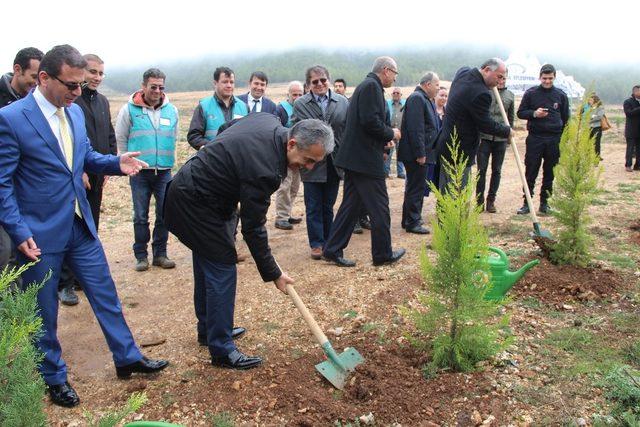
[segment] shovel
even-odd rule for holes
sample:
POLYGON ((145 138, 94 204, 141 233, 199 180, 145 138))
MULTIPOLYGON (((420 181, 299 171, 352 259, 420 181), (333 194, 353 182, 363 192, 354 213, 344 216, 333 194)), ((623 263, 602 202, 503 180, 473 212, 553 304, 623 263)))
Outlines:
POLYGON ((347 347, 342 354, 338 354, 333 348, 331 344, 296 292, 292 285, 288 284, 286 288, 288 294, 310 328, 314 336, 327 356, 327 360, 314 366, 332 385, 338 389, 343 389, 349 373, 354 371, 356 366, 364 362, 364 359, 355 348, 347 347))
MULTIPOLYGON (((541 229, 540 224, 534 209, 529 189, 516 144, 511 133, 510 138, 510 145, 512 148, 518 170, 524 189, 525 196, 529 209, 534 228, 533 237, 543 251, 547 251, 554 241, 550 232, 546 230, 541 229)), ((505 124, 510 126, 504 106, 497 87, 493 87, 493 93, 499 108, 505 124)))

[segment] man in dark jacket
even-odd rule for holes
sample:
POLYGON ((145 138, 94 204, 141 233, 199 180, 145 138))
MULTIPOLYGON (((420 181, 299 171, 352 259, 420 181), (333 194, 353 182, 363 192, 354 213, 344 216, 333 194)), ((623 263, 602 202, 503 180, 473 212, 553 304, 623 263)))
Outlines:
MULTIPOLYGON (((526 140, 525 163, 525 173, 530 192, 533 198, 535 183, 541 164, 543 168, 543 176, 540 197, 539 213, 544 214, 549 213, 548 199, 551 195, 554 176, 553 169, 558 162, 560 157, 559 146, 561 135, 570 116, 568 96, 560 89, 553 85, 557 73, 553 65, 545 64, 541 68, 539 77, 541 84, 527 90, 523 96, 517 114, 520 119, 527 120, 528 135, 526 140)), ((523 205, 516 213, 524 215, 529 214, 529 208, 525 197, 523 205)))
POLYGON ((625 158, 625 167, 628 172, 635 170, 640 170, 640 84, 633 87, 631 97, 625 100, 623 104, 623 109, 626 117, 625 128, 625 135, 627 146, 625 158), (635 156, 635 166, 631 167, 635 156))
MULTIPOLYGON (((478 179, 476 187, 476 196, 478 205, 485 207, 486 211, 490 213, 496 213, 495 201, 500 183, 502 166, 507 148, 508 140, 507 138, 481 133, 480 136, 481 140, 477 155, 478 173, 478 179), (484 197, 486 178, 490 157, 491 159, 491 175, 489 189, 486 200, 486 208, 484 197)), ((506 88, 506 73, 504 78, 500 79, 497 86, 502 103, 507 114, 509 125, 513 128, 515 115, 515 99, 514 95, 510 90, 506 88)), ((493 119, 498 122, 503 122, 500 106, 492 93, 492 100, 490 112, 493 119)))
POLYGON ((345 170, 345 179, 342 202, 332 226, 332 230, 323 250, 323 258, 342 267, 354 267, 356 262, 343 258, 343 250, 348 244, 362 206, 370 216, 371 226, 372 256, 374 265, 381 265, 396 262, 405 254, 404 248, 393 252, 391 244, 389 200, 386 186, 384 168, 384 150, 391 147, 401 136, 399 129, 390 127, 387 122, 386 102, 384 96, 384 89, 389 87, 394 83, 398 73, 396 63, 391 57, 379 57, 374 62, 371 72, 355 90, 349 105, 345 130, 340 149, 335 159, 335 165, 345 170))
MULTIPOLYGON (((81 96, 75 99, 75 103, 79 105, 84 113, 86 130, 93 149, 99 153, 117 155, 117 150, 115 134, 112 124, 109 103, 106 97, 97 91, 104 78, 104 63, 99 56, 92 54, 85 54, 84 58, 87 62, 81 96)), ((105 175, 98 175, 84 172, 83 177, 87 198, 90 206, 96 229, 98 232, 103 186, 107 178, 105 175)), ((74 285, 79 285, 70 269, 65 263, 62 268, 59 285, 59 300, 66 305, 75 305, 79 301, 74 289, 74 285)))
MULTIPOLYGON (((464 67, 458 70, 452 82, 448 99, 441 132, 437 140, 437 149, 442 159, 450 162, 452 158, 449 147, 455 127, 459 142, 459 150, 466 160, 464 179, 466 186, 471 168, 475 161, 480 140, 478 132, 505 137, 509 137, 511 131, 510 127, 497 122, 491 118, 489 111, 492 99, 490 89, 497 86, 499 79, 503 77, 506 72, 506 66, 503 61, 498 58, 493 58, 484 62, 479 69, 475 68, 464 67)), ((445 191, 450 180, 444 166, 440 168, 439 185, 440 191, 445 191)))
POLYGON ((248 356, 239 351, 233 341, 233 323, 236 283, 236 254, 234 235, 237 223, 234 213, 239 203, 242 232, 263 281, 273 281, 278 289, 286 293, 286 285, 294 282, 280 268, 271 254, 265 224, 271 194, 276 191, 288 170, 299 167, 311 168, 333 150, 334 143, 331 128, 319 120, 303 120, 289 129, 282 126, 276 116, 265 113, 256 113, 239 120, 218 134, 214 144, 207 144, 179 170, 167 188, 164 216, 168 229, 193 251, 194 287, 194 302, 197 319, 198 342, 209 347, 213 365, 237 369, 249 369, 261 364, 261 358, 248 356))
POLYGON ((334 163, 335 155, 339 148, 345 127, 349 102, 345 97, 330 90, 330 78, 329 71, 323 66, 317 65, 307 69, 305 75, 310 92, 298 99, 294 104, 293 119, 294 123, 301 120, 312 118, 321 120, 329 124, 333 130, 335 141, 335 150, 321 162, 312 171, 301 171, 301 177, 304 187, 304 197, 306 216, 307 233, 311 250, 310 257, 317 260, 321 258, 324 245, 329 236, 334 217, 333 208, 337 198, 342 171, 338 170, 334 163))
POLYGON ((276 104, 270 99, 264 96, 268 83, 268 77, 263 71, 255 71, 250 75, 249 86, 249 92, 239 96, 238 98, 245 102, 248 108, 249 114, 259 112, 265 112, 273 114, 276 114, 276 104))
POLYGON ((398 160, 404 164, 406 171, 406 180, 401 225, 408 233, 427 234, 431 231, 423 226, 422 213, 423 202, 427 184, 427 172, 430 164, 432 169, 436 160, 433 154, 433 146, 438 134, 435 106, 433 100, 439 89, 439 78, 436 73, 429 71, 421 79, 419 84, 405 102, 401 128, 402 137, 398 147, 398 160))
MULTIPOLYGON (((20 49, 15 58, 13 64, 13 72, 4 74, 0 79, 0 108, 4 107, 24 97, 36 86, 38 70, 43 53, 35 47, 20 49)), ((1 225, 0 228, 0 271, 2 271, 8 264, 10 268, 17 266, 16 261, 16 250, 13 245, 9 236, 1 225)))

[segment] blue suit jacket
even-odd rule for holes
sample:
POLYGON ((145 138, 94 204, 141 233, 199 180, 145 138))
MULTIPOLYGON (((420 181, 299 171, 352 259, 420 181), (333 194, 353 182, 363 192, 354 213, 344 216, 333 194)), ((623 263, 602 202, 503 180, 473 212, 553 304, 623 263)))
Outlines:
POLYGON ((74 140, 73 168, 69 168, 61 148, 46 119, 38 106, 32 93, 0 110, 0 222, 17 246, 32 236, 43 253, 62 252, 70 238, 74 219, 75 203, 77 197, 82 215, 91 234, 97 239, 97 234, 81 177, 84 171, 96 174, 121 175, 118 156, 103 155, 93 150, 87 137, 83 112, 78 105, 73 104, 65 109, 74 140))
MULTIPOLYGON (((262 101, 262 108, 261 112, 271 113, 269 114, 277 115, 276 111, 277 107, 273 101, 268 98, 263 96, 262 101)), ((244 94, 237 97, 246 103, 250 113, 252 106, 248 106, 248 100, 249 93, 244 94)))

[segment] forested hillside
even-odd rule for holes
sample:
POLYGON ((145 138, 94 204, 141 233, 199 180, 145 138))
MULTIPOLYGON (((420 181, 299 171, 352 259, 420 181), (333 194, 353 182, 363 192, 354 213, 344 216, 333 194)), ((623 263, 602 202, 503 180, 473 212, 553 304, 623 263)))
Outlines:
MULTIPOLYGON (((400 72, 397 83, 402 86, 414 85, 425 70, 433 70, 439 73, 441 79, 450 80, 459 67, 465 65, 478 65, 484 60, 493 56, 507 57, 509 52, 501 48, 474 49, 457 46, 443 46, 421 50, 397 50, 393 52, 363 51, 328 51, 296 50, 252 56, 211 56, 198 60, 166 62, 122 69, 109 70, 109 77, 105 84, 115 91, 129 93, 139 87, 142 73, 146 68, 157 66, 167 74, 167 87, 169 91, 197 91, 211 88, 212 73, 215 68, 222 65, 231 67, 236 72, 236 87, 244 86, 251 72, 258 69, 266 72, 272 83, 303 79, 304 70, 311 65, 320 64, 327 66, 333 79, 341 77, 351 86, 357 84, 368 72, 374 58, 382 54, 392 55, 398 62, 400 72)), ((619 103, 629 96, 633 84, 640 84, 639 65, 624 65, 614 64, 602 66, 589 65, 577 58, 558 58, 538 56, 541 62, 552 62, 556 67, 573 76, 586 88, 594 84, 596 90, 607 103, 619 103)))

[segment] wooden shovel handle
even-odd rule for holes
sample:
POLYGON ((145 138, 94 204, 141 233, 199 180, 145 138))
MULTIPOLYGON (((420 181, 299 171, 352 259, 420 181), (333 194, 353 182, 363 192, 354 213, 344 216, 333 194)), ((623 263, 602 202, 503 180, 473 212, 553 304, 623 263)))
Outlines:
MULTIPOLYGON (((525 197, 530 211, 530 215, 534 224, 539 223, 537 216, 533 207, 533 203, 531 199, 530 191, 527 183, 525 173, 523 169, 519 154, 513 135, 513 129, 509 137, 518 170, 525 192, 525 197)), ((493 93, 500 110, 504 123, 508 126, 510 126, 506 112, 497 87, 492 87, 493 93)))
POLYGON ((294 288, 291 284, 287 284, 286 289, 288 294, 291 298, 294 304, 300 312, 306 322, 310 328, 314 336, 320 345, 323 346, 328 340, 326 336, 321 329, 303 302, 298 295, 294 288))

